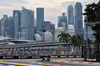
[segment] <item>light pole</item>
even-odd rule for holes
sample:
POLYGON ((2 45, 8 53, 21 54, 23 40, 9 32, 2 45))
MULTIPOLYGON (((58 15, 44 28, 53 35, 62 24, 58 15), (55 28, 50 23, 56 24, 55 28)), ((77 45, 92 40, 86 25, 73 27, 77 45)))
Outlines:
POLYGON ((43 38, 44 48, 44 55, 45 53, 45 34, 46 30, 44 29, 42 30, 43 34, 43 38))
POLYGON ((42 24, 43 26, 42 30, 43 34, 43 44, 44 42, 43 46, 44 48, 43 52, 45 55, 45 35, 46 29, 44 23, 44 21, 42 24))
MULTIPOLYGON (((88 26, 86 22, 86 43, 85 48, 86 46, 85 51, 85 62, 87 60, 88 48, 88 26)), ((87 20, 86 19, 86 21, 87 21, 87 20)))

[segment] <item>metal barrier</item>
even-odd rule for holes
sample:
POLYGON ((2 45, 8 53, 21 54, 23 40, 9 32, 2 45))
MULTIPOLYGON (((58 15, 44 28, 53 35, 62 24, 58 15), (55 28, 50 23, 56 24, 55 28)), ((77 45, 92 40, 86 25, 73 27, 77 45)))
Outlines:
POLYGON ((36 55, 38 56, 0 56, 0 59, 40 59, 44 57, 57 58, 81 58, 83 56, 75 56, 73 55, 74 56, 69 55, 71 56, 61 55, 62 56, 58 55, 46 56, 42 56, 36 55))

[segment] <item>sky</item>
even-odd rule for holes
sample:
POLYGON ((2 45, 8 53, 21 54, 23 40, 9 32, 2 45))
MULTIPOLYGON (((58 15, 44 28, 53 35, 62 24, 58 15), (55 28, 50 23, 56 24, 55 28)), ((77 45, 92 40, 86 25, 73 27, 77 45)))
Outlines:
POLYGON ((0 0, 0 20, 3 16, 4 15, 12 16, 13 12, 13 10, 21 10, 22 9, 22 5, 23 6, 28 9, 30 9, 34 11, 34 15, 36 19, 36 8, 41 7, 45 8, 44 9, 44 20, 46 21, 50 21, 50 22, 55 24, 57 28, 58 21, 58 18, 57 17, 61 15, 62 15, 63 12, 66 13, 67 16, 67 9, 68 5, 73 5, 73 8, 76 2, 81 2, 83 6, 83 13, 86 6, 85 5, 95 2, 97 3, 99 0, 0 0))

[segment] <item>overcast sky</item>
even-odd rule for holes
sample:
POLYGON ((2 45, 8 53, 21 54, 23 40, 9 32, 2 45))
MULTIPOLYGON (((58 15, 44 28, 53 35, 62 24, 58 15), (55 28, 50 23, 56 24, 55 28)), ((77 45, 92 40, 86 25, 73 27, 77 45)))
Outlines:
POLYGON ((65 12, 66 13, 67 13, 67 9, 68 5, 72 4, 74 6, 76 2, 81 2, 83 6, 83 10, 84 12, 85 5, 90 4, 88 3, 96 2, 96 3, 100 0, 0 0, 0 17, 1 19, 3 15, 6 14, 9 16, 12 16, 13 10, 21 10, 22 6, 26 7, 25 8, 33 10, 35 13, 34 12, 35 16, 36 19, 36 8, 39 7, 44 7, 45 20, 44 18, 45 21, 50 21, 55 24, 56 24, 57 27, 57 19, 58 21, 57 17, 61 15, 61 13, 65 12))

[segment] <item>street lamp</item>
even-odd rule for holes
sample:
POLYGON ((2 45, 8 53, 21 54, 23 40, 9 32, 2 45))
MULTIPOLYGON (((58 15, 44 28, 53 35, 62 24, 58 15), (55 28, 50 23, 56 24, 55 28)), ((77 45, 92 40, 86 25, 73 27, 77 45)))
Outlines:
POLYGON ((88 25, 87 16, 86 19, 86 43, 85 48, 86 46, 85 51, 85 60, 84 58, 85 62, 87 59, 87 55, 88 51, 87 53, 88 45, 88 25))
POLYGON ((42 30, 43 34, 43 38, 44 48, 44 55, 45 53, 45 34, 46 30, 44 29, 42 30))
POLYGON ((86 46, 85 53, 85 62, 87 60, 87 56, 88 50, 87 52, 88 46, 88 26, 86 22, 86 43, 85 48, 86 46))
POLYGON ((43 41, 44 45, 43 44, 44 48, 44 55, 45 53, 45 33, 46 31, 44 21, 42 24, 43 28, 42 26, 43 37, 43 41))

